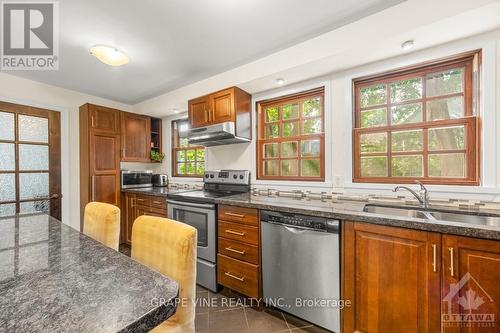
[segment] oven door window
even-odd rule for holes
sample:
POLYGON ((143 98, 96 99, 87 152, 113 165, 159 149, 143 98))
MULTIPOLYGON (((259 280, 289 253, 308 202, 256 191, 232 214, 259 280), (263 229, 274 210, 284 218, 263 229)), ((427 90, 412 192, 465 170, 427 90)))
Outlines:
POLYGON ((201 247, 208 247, 208 231, 209 217, 207 213, 197 212, 187 210, 183 209, 174 208, 173 210, 174 220, 176 220, 192 226, 197 229, 197 233, 198 239, 197 245, 201 247))

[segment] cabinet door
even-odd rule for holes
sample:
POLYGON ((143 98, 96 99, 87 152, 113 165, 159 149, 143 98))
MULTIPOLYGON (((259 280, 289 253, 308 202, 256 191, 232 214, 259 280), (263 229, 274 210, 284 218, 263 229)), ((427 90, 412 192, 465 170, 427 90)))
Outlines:
POLYGON ((95 130, 102 131, 112 133, 119 133, 120 129, 120 111, 115 109, 94 105, 90 105, 90 129, 95 130))
POLYGON ((151 139, 150 126, 150 117, 126 112, 121 112, 121 140, 122 144, 121 161, 140 162, 150 162, 150 143, 151 139))
POLYGON ((194 128, 205 126, 210 124, 209 101, 207 96, 197 98, 189 101, 189 106, 188 104, 189 112, 189 119, 191 127, 194 128))
POLYGON ((90 133, 90 200, 107 203, 120 207, 120 162, 119 158, 120 144, 120 139, 119 135, 100 133, 90 133))
POLYGON ((440 280, 441 272, 439 258, 441 238, 439 234, 400 228, 387 227, 355 222, 344 222, 343 262, 344 261, 342 299, 352 301, 352 306, 343 309, 343 332, 428 332, 432 333, 440 331, 440 280))
POLYGON ((215 93, 211 95, 211 122, 212 124, 225 122, 230 121, 234 121, 235 117, 234 110, 234 89, 227 89, 222 91, 215 93))
POLYGON ((443 240, 443 281, 442 324, 445 332, 456 332, 479 333, 500 332, 500 322, 498 318, 500 314, 500 242, 466 237, 444 235, 443 240))

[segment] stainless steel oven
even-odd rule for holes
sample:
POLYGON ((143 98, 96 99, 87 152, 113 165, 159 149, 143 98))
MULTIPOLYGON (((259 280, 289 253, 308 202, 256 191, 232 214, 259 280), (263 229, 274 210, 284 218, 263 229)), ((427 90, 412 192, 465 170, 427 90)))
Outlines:
POLYGON ((195 190, 180 192, 175 192, 167 194, 168 212, 168 217, 195 227, 198 232, 197 261, 197 274, 196 283, 217 293, 217 229, 216 206, 215 202, 217 198, 228 196, 239 193, 245 193, 249 191, 250 175, 248 170, 215 170, 205 172, 203 190, 195 190))
POLYGON ((168 218, 185 223, 192 226, 197 229, 197 283, 213 291, 217 291, 216 270, 216 245, 217 241, 216 234, 216 211, 215 204, 205 203, 183 202, 167 199, 168 214, 168 218))

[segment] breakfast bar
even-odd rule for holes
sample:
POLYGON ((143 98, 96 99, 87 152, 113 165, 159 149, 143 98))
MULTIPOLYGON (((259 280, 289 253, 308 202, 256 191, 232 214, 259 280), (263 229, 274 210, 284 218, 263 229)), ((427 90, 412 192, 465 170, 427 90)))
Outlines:
POLYGON ((109 248, 45 214, 19 215, 0 219, 0 332, 148 332, 175 313, 178 284, 172 280, 109 248))

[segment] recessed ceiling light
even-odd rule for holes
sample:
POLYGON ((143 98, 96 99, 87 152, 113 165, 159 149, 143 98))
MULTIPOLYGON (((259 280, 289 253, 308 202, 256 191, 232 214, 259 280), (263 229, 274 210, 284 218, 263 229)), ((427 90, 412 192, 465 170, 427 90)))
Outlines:
POLYGON ((179 109, 175 108, 173 109, 172 109, 174 113, 178 113, 181 111, 179 109))
POLYGON ((278 78, 276 81, 277 84, 280 85, 284 85, 285 81, 283 78, 278 78))
POLYGON ((94 56, 99 60, 104 63, 111 66, 121 66, 126 64, 130 61, 126 54, 114 47, 105 45, 96 45, 90 48, 90 53, 94 56))
POLYGON ((408 40, 406 41, 401 44, 401 48, 404 50, 408 50, 412 48, 414 45, 414 41, 412 40, 408 40))

